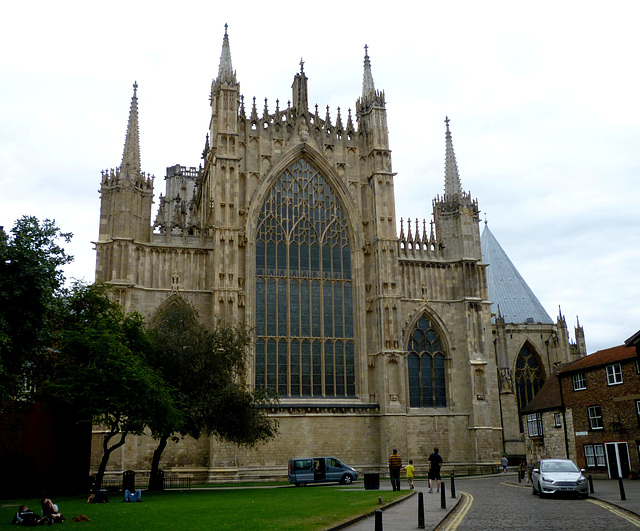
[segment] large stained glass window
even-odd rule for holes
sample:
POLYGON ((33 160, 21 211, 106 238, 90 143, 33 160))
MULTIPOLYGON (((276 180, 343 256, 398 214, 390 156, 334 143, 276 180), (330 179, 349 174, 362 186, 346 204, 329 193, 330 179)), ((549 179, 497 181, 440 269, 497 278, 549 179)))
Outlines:
POLYGON ((408 345, 408 366, 410 407, 446 407, 445 366, 445 357, 441 341, 437 333, 428 320, 424 316, 419 319, 408 345))
POLYGON ((282 173, 268 194, 258 219, 256 243, 256 348, 255 369, 256 387, 275 391, 282 397, 342 397, 355 395, 355 377, 351 250, 346 221, 336 196, 321 174, 305 160, 301 158, 282 173))
MULTIPOLYGON (((519 413, 534 397, 543 385, 544 381, 541 369, 537 357, 525 343, 521 349, 516 360, 515 377, 515 382, 519 413)), ((519 414, 520 426, 521 433, 524 428, 521 414, 519 414)))

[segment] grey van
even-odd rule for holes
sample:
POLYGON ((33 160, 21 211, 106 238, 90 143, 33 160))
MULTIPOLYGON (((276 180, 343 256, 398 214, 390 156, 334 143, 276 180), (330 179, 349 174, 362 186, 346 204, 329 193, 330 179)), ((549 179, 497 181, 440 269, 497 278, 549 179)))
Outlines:
POLYGON ((298 486, 303 486, 311 483, 334 482, 338 482, 342 484, 350 484, 357 479, 358 475, 355 469, 343 463, 335 457, 315 457, 313 458, 306 458, 290 459, 288 467, 288 481, 298 486))

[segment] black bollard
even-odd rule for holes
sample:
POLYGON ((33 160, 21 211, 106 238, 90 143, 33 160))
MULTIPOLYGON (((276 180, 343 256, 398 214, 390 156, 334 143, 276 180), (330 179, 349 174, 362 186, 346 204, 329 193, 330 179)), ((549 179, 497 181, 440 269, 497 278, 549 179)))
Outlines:
POLYGON ((454 498, 456 497, 455 486, 455 477, 453 471, 451 474, 451 497, 454 498))
POLYGON ((375 511, 375 531, 383 531, 382 513, 383 512, 379 509, 375 511))
POLYGON ((589 493, 593 495, 594 491, 592 475, 589 475, 588 477, 589 489, 589 493))
POLYGON ((620 494, 621 500, 626 500, 625 490, 624 489, 622 477, 619 475, 618 477, 620 494))
POLYGON ((424 501, 423 492, 419 492, 418 495, 418 528, 420 529, 424 529, 425 527, 424 501))
POLYGON ((446 509, 446 505, 445 486, 445 482, 443 481, 441 481, 441 507, 442 509, 446 509))

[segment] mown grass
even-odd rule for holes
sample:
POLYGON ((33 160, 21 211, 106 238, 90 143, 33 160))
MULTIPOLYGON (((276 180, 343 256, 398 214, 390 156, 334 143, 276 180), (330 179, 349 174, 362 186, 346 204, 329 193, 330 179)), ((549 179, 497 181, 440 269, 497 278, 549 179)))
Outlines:
MULTIPOLYGON (((109 530, 132 529, 152 529, 156 531, 180 529, 201 530, 219 529, 248 530, 318 530, 325 529, 358 515, 372 512, 379 506, 378 497, 382 496, 385 504, 409 493, 369 490, 364 490, 362 483, 350 487, 336 486, 325 486, 262 488, 237 488, 152 492, 143 492, 142 503, 123 503, 119 493, 112 493, 109 504, 86 504, 86 497, 53 498, 66 518, 65 529, 109 530), (71 517, 84 514, 90 518, 91 522, 71 522, 71 517)), ((0 528, 7 527, 20 504, 25 503, 31 508, 39 511, 39 500, 1 500, 0 505, 0 528)))

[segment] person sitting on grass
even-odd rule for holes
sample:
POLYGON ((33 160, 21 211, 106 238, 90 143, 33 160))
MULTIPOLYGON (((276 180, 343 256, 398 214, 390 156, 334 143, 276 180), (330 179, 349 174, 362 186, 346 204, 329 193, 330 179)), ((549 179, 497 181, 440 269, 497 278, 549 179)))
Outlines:
POLYGON ((109 499, 105 491, 101 490, 96 491, 98 492, 92 493, 90 494, 87 500, 87 503, 109 503, 109 499))
POLYGON ((50 526, 53 523, 62 523, 65 519, 63 515, 59 512, 58 505, 54 504, 51 499, 47 498, 43 498, 41 501, 41 506, 42 508, 41 513, 43 517, 50 526))
POLYGON ((133 494, 129 490, 125 490, 124 497, 124 502, 141 502, 141 489, 137 489, 133 494))
POLYGON ((20 505, 18 512, 14 516, 10 524, 15 524, 27 526, 35 526, 39 524, 41 519, 32 511, 25 505, 20 505))

